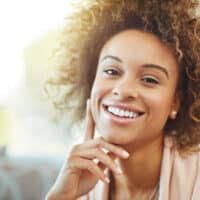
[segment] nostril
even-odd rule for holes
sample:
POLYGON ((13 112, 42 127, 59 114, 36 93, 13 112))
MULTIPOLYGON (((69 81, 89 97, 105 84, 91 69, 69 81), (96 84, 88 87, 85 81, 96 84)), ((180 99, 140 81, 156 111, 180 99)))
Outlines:
POLYGON ((124 86, 122 88, 122 85, 114 88, 113 87, 112 94, 115 96, 119 98, 127 99, 131 100, 137 98, 138 96, 138 92, 136 88, 133 89, 132 87, 124 86))
POLYGON ((128 96, 128 99, 133 99, 133 96, 128 96))
POLYGON ((118 95, 118 92, 117 91, 113 91, 114 96, 115 95, 118 95))

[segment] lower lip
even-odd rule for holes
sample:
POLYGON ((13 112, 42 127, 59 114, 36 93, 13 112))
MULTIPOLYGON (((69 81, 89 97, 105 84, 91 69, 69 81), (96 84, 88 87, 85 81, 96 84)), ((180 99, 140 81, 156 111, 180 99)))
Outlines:
POLYGON ((145 115, 143 114, 135 118, 131 118, 119 117, 107 111, 108 110, 104 107, 103 109, 107 119, 114 123, 122 125, 126 125, 130 123, 132 123, 140 119, 145 115))

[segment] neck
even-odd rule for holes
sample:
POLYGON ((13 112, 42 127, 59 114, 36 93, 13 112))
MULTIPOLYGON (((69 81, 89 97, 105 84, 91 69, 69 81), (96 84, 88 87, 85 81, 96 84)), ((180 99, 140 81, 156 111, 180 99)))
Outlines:
POLYGON ((117 160, 123 172, 123 174, 121 175, 117 175, 113 174, 113 180, 114 184, 113 187, 113 191, 115 194, 120 191, 125 191, 129 193, 129 194, 134 193, 134 194, 139 191, 141 192, 145 192, 152 191, 156 186, 159 181, 161 164, 162 159, 163 139, 163 137, 160 137, 148 143, 142 146, 144 147, 142 148, 133 149, 129 146, 124 147, 127 149, 130 154, 129 158, 126 160, 117 160))

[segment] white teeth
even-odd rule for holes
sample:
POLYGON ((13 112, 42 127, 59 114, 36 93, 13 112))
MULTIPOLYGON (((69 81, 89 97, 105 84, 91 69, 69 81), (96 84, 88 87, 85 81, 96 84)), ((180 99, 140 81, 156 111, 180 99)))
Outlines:
POLYGON ((125 112, 126 111, 120 110, 119 113, 120 116, 124 116, 125 112))
POLYGON ((133 118, 137 117, 139 115, 137 113, 133 113, 133 118))
POLYGON ((128 117, 129 117, 129 113, 131 113, 129 111, 125 111, 125 116, 128 117))
POLYGON ((135 118, 139 116, 139 113, 129 111, 125 110, 124 110, 110 106, 108 106, 107 110, 113 114, 121 117, 135 118))

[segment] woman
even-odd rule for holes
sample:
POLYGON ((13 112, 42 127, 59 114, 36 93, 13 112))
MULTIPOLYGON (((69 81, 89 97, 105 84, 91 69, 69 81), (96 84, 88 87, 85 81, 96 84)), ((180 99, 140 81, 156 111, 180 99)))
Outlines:
POLYGON ((96 199, 135 200, 152 199, 169 200, 197 200, 200 196, 200 155, 198 146, 200 142, 200 56, 200 21, 196 14, 198 1, 181 0, 163 1, 120 0, 121 1, 103 0, 99 1, 89 1, 71 17, 67 26, 60 51, 66 50, 65 54, 61 53, 56 55, 63 57, 59 67, 57 78, 49 81, 51 85, 67 86, 61 103, 55 105, 67 105, 67 108, 74 111, 74 121, 78 121, 84 117, 85 105, 87 101, 85 140, 82 144, 76 145, 72 150, 58 177, 56 182, 47 195, 48 200, 96 199), (99 131, 100 137, 94 137, 95 128, 99 131), (74 105, 71 100, 78 97, 79 101, 74 105))

